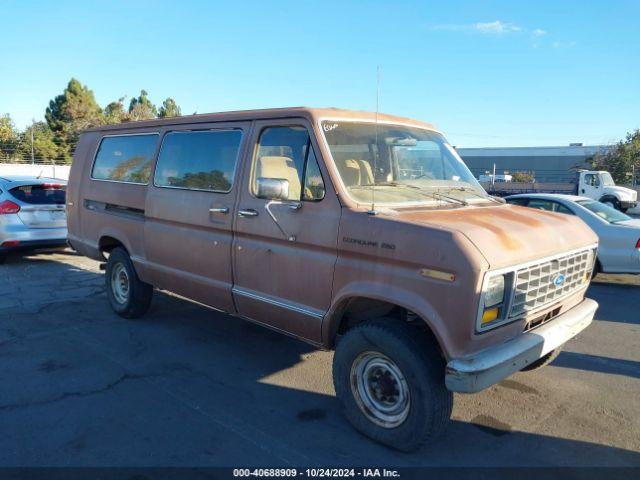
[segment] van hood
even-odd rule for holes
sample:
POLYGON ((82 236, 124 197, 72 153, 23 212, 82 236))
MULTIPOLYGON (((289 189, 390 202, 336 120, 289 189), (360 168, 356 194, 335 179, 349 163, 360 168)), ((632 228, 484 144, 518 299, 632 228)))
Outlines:
POLYGON ((506 267, 576 249, 597 243, 597 236, 578 217, 512 205, 497 205, 485 207, 468 207, 457 209, 396 211, 395 220, 458 232, 468 238, 486 259, 492 269, 506 267))
POLYGON ((604 194, 613 194, 617 196, 620 200, 625 201, 637 201, 637 193, 635 190, 624 187, 618 186, 607 186, 604 190, 604 194))

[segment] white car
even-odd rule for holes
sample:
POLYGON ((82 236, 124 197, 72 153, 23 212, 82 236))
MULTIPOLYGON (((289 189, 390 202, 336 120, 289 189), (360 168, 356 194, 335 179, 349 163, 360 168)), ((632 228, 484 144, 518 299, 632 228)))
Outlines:
POLYGON ((634 219, 623 213, 602 203, 586 197, 556 194, 522 194, 510 196, 505 198, 508 203, 565 214, 575 215, 582 219, 599 237, 598 257, 596 271, 606 273, 629 273, 640 274, 640 219, 634 219))

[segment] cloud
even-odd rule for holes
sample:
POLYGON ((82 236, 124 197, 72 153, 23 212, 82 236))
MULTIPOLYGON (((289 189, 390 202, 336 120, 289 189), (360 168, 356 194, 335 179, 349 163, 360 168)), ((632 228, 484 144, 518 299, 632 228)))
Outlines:
POLYGON ((517 32, 522 30, 521 27, 515 25, 510 23, 504 23, 498 20, 497 21, 484 23, 480 22, 474 24, 474 28, 479 32, 485 34, 501 35, 507 33, 517 32))
POLYGON ((548 33, 544 30, 540 28, 537 28, 532 31, 532 35, 535 37, 541 37, 547 34, 548 33))
POLYGON ((437 25, 431 28, 434 30, 457 32, 478 33, 488 35, 502 35, 522 31, 522 28, 514 24, 498 20, 491 22, 479 22, 472 24, 449 24, 437 25))

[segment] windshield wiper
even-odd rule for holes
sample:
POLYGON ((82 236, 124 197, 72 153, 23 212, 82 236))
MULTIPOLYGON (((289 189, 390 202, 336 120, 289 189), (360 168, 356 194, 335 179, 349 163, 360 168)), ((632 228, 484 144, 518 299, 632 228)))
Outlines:
POLYGON ((473 194, 477 197, 492 201, 493 202, 503 204, 500 200, 496 199, 489 195, 485 195, 478 192, 474 189, 463 187, 452 187, 447 190, 447 192, 456 191, 460 191, 473 194))
POLYGON ((429 194, 437 198, 441 198, 452 201, 456 202, 464 206, 468 206, 470 204, 469 203, 461 199, 445 195, 439 192, 430 192, 429 194))
POLYGON ((348 188, 361 187, 369 187, 382 186, 399 187, 408 188, 414 190, 419 190, 415 192, 427 198, 439 200, 446 200, 452 203, 456 203, 465 206, 469 205, 466 201, 445 195, 438 192, 426 192, 421 188, 417 186, 409 184, 404 183, 390 182, 380 182, 376 183, 366 184, 352 186, 348 188))
POLYGON ((362 184, 349 186, 350 189, 359 188, 367 188, 379 186, 385 186, 398 187, 405 186, 413 188, 418 188, 419 190, 419 187, 409 186, 411 185, 401 184, 396 182, 392 182, 386 181, 388 182, 381 182, 362 184))

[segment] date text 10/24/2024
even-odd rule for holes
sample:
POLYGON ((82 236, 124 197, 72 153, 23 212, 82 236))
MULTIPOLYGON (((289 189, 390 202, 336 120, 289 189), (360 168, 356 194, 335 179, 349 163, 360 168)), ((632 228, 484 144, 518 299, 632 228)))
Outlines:
POLYGON ((265 478, 269 477, 273 478, 284 477, 331 478, 355 478, 359 477, 366 478, 397 478, 400 477, 399 471, 390 469, 368 468, 357 469, 349 468, 311 468, 300 470, 293 468, 268 468, 246 469, 240 468, 233 470, 233 477, 252 477, 265 478))

